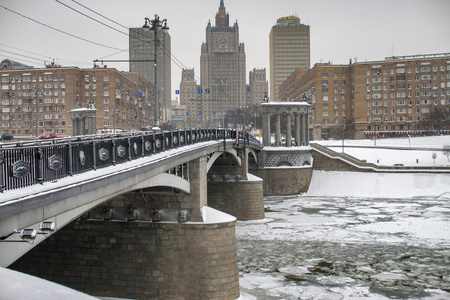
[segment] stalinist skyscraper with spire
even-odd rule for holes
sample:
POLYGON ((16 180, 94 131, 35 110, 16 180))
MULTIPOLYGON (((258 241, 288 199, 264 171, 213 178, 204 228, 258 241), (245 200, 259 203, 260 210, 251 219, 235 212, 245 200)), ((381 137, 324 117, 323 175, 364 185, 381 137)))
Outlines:
POLYGON ((202 44, 200 66, 201 70, 201 95, 200 99, 202 112, 199 112, 203 123, 220 123, 222 128, 222 113, 226 114, 230 111, 242 106, 247 105, 246 100, 246 60, 244 44, 239 42, 239 27, 237 21, 231 27, 229 24, 229 16, 225 8, 224 1, 221 0, 219 8, 215 18, 215 26, 212 26, 210 20, 206 28, 206 42, 202 44))

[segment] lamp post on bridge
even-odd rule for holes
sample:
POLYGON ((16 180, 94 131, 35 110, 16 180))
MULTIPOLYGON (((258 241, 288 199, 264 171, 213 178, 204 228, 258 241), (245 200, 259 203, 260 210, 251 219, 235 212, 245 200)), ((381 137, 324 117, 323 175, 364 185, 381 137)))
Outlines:
POLYGON ((158 96, 158 92, 157 69, 157 45, 158 41, 157 36, 158 32, 161 31, 165 32, 169 30, 167 23, 167 19, 160 20, 158 14, 155 14, 153 20, 151 20, 147 17, 145 17, 145 23, 142 27, 145 31, 152 30, 154 33, 154 74, 155 96, 155 118, 156 126, 159 126, 159 113, 158 96), (151 25, 150 27, 149 22, 151 25))
POLYGON ((31 92, 34 92, 36 97, 36 101, 35 105, 36 111, 36 138, 40 137, 39 136, 38 131, 38 93, 41 92, 42 92, 42 90, 41 88, 33 87, 32 89, 31 87, 31 92))

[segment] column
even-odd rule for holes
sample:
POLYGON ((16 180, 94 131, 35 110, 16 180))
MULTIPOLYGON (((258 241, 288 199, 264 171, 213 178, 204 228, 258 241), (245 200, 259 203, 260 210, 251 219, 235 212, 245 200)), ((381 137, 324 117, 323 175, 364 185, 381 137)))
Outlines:
POLYGON ((262 120, 263 136, 263 140, 264 146, 270 146, 270 113, 268 112, 263 112, 262 115, 262 120))
POLYGON ((286 117, 286 147, 291 147, 292 145, 291 140, 292 136, 291 131, 291 119, 292 115, 291 112, 287 112, 286 117))
POLYGON ((300 134, 300 115, 297 111, 297 113, 295 113, 295 141, 297 146, 299 146, 301 145, 300 134))
POLYGON ((88 119, 88 130, 87 134, 96 134, 96 116, 94 115, 95 116, 90 116, 88 119))
POLYGON ((73 117, 72 120, 72 134, 73 136, 77 136, 80 135, 80 130, 79 132, 80 124, 79 126, 80 120, 80 119, 76 117, 73 117))
POLYGON ((280 115, 281 114, 277 112, 276 115, 276 124, 275 141, 275 146, 278 147, 280 146, 281 142, 281 126, 280 121, 281 123, 280 115))
POLYGON ((304 119, 305 135, 305 145, 309 145, 309 113, 306 113, 304 119))
POLYGON ((305 115, 306 114, 302 113, 300 115, 300 127, 301 125, 300 132, 300 145, 304 145, 305 141, 305 127, 304 123, 305 115))

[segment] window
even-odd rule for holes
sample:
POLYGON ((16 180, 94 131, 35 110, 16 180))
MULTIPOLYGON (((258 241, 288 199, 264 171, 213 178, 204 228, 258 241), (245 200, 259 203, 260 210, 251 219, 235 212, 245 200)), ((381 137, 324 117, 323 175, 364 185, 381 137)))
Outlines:
POLYGON ((322 115, 324 116, 328 116, 328 112, 326 111, 324 111, 322 115))
POLYGON ((103 79, 103 81, 109 81, 109 77, 108 76, 104 76, 103 79))
POLYGON ((322 73, 322 78, 328 78, 328 73, 322 73))
POLYGON ((430 65, 422 65, 421 68, 421 72, 430 72, 431 68, 430 69, 430 65))
POLYGON ((109 95, 109 91, 104 91, 103 94, 103 96, 108 97, 109 95))
POLYGON ((323 96, 322 99, 324 101, 328 101, 328 96, 323 96))

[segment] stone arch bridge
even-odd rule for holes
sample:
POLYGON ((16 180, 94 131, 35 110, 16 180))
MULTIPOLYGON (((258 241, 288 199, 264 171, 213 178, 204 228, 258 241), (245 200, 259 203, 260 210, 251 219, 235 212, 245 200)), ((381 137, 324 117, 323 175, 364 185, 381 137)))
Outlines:
POLYGON ((112 135, 80 137, 32 144, 0 144, 0 265, 54 281, 95 296, 146 299, 166 299, 183 297, 187 299, 234 299, 239 297, 239 286, 235 234, 234 230, 236 219, 264 219, 263 180, 248 173, 248 161, 257 162, 257 154, 262 148, 261 144, 247 133, 223 129, 197 129, 155 133, 150 132, 128 135, 112 135), (219 194, 229 195, 226 202, 219 194))

